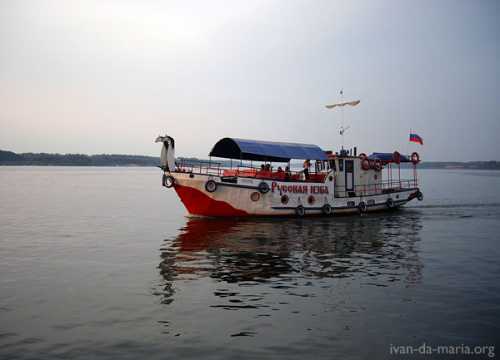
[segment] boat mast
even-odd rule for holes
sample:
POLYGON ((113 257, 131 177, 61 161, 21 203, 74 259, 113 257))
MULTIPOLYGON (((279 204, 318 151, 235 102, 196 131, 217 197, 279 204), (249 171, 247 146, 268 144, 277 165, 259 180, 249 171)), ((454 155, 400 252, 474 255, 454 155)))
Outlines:
POLYGON ((336 107, 341 107, 341 123, 340 130, 339 132, 342 138, 341 143, 341 150, 344 150, 345 139, 344 136, 345 132, 351 127, 349 126, 345 127, 344 122, 344 109, 345 105, 355 106, 359 104, 361 100, 357 100, 344 102, 343 93, 343 89, 341 89, 340 92, 340 102, 335 104, 327 105, 326 106, 327 109, 332 109, 336 107))
MULTIPOLYGON (((344 131, 345 133, 344 124, 344 108, 342 105, 341 110, 341 123, 340 132, 342 140, 341 143, 341 150, 344 150, 344 131)), ((343 103, 343 89, 341 89, 340 92, 340 103, 343 103)))

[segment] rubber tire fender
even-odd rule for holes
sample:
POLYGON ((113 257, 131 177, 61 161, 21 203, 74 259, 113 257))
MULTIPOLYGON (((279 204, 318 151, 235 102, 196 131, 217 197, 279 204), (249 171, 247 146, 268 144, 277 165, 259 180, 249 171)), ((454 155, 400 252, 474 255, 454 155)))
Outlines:
POLYGON ((163 174, 162 181, 162 185, 168 188, 172 188, 175 184, 175 179, 173 176, 169 175, 163 174))
POLYGON ((212 193, 216 191, 217 189, 217 183, 213 180, 208 180, 205 184, 205 188, 207 192, 212 193))
POLYGON ((263 181, 261 182, 260 182, 258 186, 258 190, 261 194, 265 194, 270 191, 269 185, 265 182, 263 181))
POLYGON ((297 206, 295 210, 295 214, 300 217, 303 217, 305 214, 305 209, 302 205, 298 205, 300 206, 297 206))
POLYGON ((333 211, 332 207, 328 204, 324 204, 321 210, 324 215, 330 215, 334 212, 333 211))

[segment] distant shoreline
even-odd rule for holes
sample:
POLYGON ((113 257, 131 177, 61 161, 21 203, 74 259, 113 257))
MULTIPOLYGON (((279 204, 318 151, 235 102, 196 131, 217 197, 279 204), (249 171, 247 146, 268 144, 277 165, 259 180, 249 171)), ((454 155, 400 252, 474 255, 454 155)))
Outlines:
MULTIPOLYGON (((0 150, 0 166, 65 166, 108 167, 157 167, 159 164, 159 157, 138 155, 108 154, 91 155, 77 154, 60 154, 38 153, 16 153, 9 151, 0 150)), ((457 162, 435 161, 431 161, 419 163, 419 169, 469 170, 500 170, 500 161, 479 161, 457 162)), ((402 168, 407 168, 410 164, 402 164, 402 168)), ((191 157, 189 160, 198 160, 191 157)))
POLYGON ((22 153, 18 154, 13 152, 0 150, 0 165, 15 166, 157 166, 159 163, 159 157, 136 155, 126 155, 104 154, 95 155, 75 154, 61 154, 39 153, 22 153))

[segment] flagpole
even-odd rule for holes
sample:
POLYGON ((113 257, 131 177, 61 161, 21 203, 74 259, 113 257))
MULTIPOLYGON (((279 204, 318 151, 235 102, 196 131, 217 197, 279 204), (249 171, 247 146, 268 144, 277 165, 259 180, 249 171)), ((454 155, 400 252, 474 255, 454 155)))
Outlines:
MULTIPOLYGON (((344 137, 344 106, 342 106, 341 111, 341 135, 342 139, 341 150, 344 150, 344 142, 345 144, 344 137)), ((341 99, 340 102, 343 103, 343 89, 341 89, 340 92, 341 99)))
POLYGON ((409 135, 407 146, 407 155, 409 155, 411 150, 410 143, 410 141, 409 141, 412 131, 411 126, 409 132, 409 133, 408 137, 409 135))

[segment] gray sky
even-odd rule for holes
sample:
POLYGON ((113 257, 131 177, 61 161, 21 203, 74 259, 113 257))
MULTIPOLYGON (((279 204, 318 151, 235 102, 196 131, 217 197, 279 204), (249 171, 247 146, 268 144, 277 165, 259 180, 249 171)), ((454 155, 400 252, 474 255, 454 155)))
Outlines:
POLYGON ((323 105, 339 100, 339 90, 343 87, 345 99, 361 99, 360 106, 345 109, 345 122, 352 127, 347 133, 346 145, 355 144, 364 152, 400 150, 406 152, 418 150, 426 160, 498 160, 500 151, 500 1, 272 1, 107 1, 103 0, 47 1, 0 0, 0 148, 18 152, 117 153, 158 155, 160 148, 152 142, 157 135, 167 133, 177 140, 177 155, 205 157, 218 138, 229 136, 271 140, 316 143, 326 149, 339 149, 341 141, 338 131, 342 112, 326 110, 323 105), (424 147, 408 144, 409 128, 424 138, 424 147))

